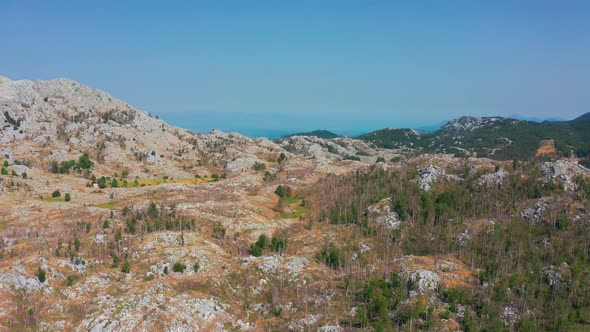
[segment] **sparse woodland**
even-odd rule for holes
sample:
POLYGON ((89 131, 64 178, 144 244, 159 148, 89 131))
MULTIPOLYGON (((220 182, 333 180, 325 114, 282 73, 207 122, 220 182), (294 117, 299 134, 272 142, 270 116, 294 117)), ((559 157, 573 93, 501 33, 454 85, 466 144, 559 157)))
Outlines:
POLYGON ((412 172, 388 172, 376 169, 343 176, 329 176, 318 183, 312 191, 318 208, 318 220, 344 228, 352 228, 358 238, 375 237, 382 243, 378 265, 389 266, 382 274, 368 278, 353 267, 349 267, 343 253, 335 252, 350 250, 350 246, 342 243, 339 250, 332 243, 320 256, 325 264, 343 271, 342 282, 346 284, 346 300, 357 308, 357 317, 349 322, 351 326, 361 327, 370 325, 380 330, 399 328, 406 329, 419 318, 419 328, 431 330, 433 321, 457 314, 460 306, 463 318, 458 319, 463 330, 502 330, 507 328, 501 318, 506 307, 514 308, 521 317, 512 328, 525 331, 582 329, 590 325, 590 225, 586 219, 575 220, 570 217, 572 208, 584 212, 590 207, 587 199, 590 189, 588 182, 580 178, 576 179, 578 187, 574 192, 565 192, 560 186, 541 183, 535 162, 528 162, 515 169, 502 185, 494 188, 483 187, 477 183, 480 174, 471 174, 466 168, 464 182, 439 185, 430 192, 421 191, 413 181, 416 175, 412 172), (406 280, 401 280, 393 265, 395 258, 400 255, 441 256, 452 255, 478 272, 478 282, 465 288, 450 289, 438 288, 434 294, 449 305, 446 309, 431 311, 419 302, 405 302, 413 286, 406 280), (386 197, 391 197, 395 211, 403 222, 399 229, 389 231, 369 222, 366 211, 369 206, 386 197), (531 224, 517 213, 533 200, 549 198, 553 204, 540 221, 531 224), (474 220, 494 221, 466 236, 460 236, 474 220))

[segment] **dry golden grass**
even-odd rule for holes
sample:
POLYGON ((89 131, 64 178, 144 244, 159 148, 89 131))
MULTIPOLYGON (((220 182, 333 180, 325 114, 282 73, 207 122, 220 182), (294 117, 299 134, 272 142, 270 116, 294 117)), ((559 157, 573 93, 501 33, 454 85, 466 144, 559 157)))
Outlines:
POLYGON ((98 204, 94 206, 96 207, 106 209, 112 209, 114 205, 113 203, 101 203, 103 204, 98 204))
POLYGON ((178 179, 172 178, 173 179, 144 179, 138 180, 138 183, 141 187, 142 185, 149 186, 157 185, 167 183, 193 184, 196 184, 209 182, 213 182, 215 180, 212 178, 182 178, 178 179))
POLYGON ((539 156, 547 154, 552 154, 557 152, 557 151, 554 140, 543 140, 542 142, 541 140, 541 145, 538 149, 535 156, 539 156))

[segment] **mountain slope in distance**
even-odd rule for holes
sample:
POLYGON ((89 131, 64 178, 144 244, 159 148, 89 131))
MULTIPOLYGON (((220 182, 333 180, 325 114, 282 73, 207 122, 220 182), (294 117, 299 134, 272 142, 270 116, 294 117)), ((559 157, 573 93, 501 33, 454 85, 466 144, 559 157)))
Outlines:
POLYGON ((310 136, 327 139, 331 139, 339 137, 341 137, 341 135, 339 135, 330 131, 326 130, 322 130, 318 129, 319 130, 315 130, 308 132, 303 132, 286 135, 280 138, 286 138, 296 136, 310 136))
POLYGON ((388 148, 405 146, 413 148, 422 153, 452 153, 458 155, 475 155, 499 160, 516 159, 526 159, 535 157, 537 150, 545 140, 553 140, 559 155, 569 156, 573 153, 577 157, 586 157, 590 152, 590 121, 586 120, 587 114, 574 120, 563 123, 543 123, 498 117, 478 117, 466 116, 451 120, 438 130, 430 134, 414 135, 408 134, 409 129, 382 129, 357 138, 374 144, 379 147, 388 148))

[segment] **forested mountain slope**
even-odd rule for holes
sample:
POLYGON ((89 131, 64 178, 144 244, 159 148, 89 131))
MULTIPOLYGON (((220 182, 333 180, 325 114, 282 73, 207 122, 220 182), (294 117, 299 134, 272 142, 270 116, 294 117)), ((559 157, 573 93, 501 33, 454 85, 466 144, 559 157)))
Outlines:
POLYGON ((590 153, 590 120, 582 119, 575 121, 563 123, 541 123, 496 117, 487 118, 467 117, 462 117, 451 121, 438 130, 430 134, 414 135, 408 134, 408 129, 385 129, 376 131, 357 138, 373 143, 377 146, 387 148, 404 146, 415 148, 420 153, 452 153, 458 155, 476 155, 480 157, 487 157, 500 160, 515 159, 525 160, 534 157, 542 143, 547 140, 553 140, 557 150, 556 154, 564 156, 576 156, 584 158, 590 153))

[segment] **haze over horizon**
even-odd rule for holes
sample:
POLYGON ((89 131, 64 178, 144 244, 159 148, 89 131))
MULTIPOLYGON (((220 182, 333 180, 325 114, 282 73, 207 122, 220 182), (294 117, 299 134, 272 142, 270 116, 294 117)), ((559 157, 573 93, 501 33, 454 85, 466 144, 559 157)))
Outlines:
POLYGON ((253 135, 325 129, 352 135, 386 127, 416 127, 433 126, 461 115, 492 116, 511 116, 517 114, 524 118, 574 118, 590 110, 590 96, 587 92, 590 80, 590 4, 582 1, 553 2, 549 1, 500 1, 487 4, 462 1, 447 3, 432 1, 395 4, 388 2, 343 2, 339 1, 283 3, 264 1, 251 2, 201 1, 196 4, 104 1, 99 3, 25 1, 0 2, 0 27, 6 32, 0 57, 0 75, 15 79, 49 79, 67 77, 107 92, 145 111, 158 115, 170 123, 203 132, 214 128, 253 135))

